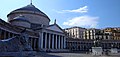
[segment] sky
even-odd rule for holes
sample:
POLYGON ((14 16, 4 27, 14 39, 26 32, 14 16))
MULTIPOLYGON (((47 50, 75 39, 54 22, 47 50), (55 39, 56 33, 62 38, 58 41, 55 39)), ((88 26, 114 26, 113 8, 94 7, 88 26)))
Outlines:
MULTIPOLYGON (((43 12, 49 17, 51 21, 50 20, 50 24, 53 24, 55 19, 57 20, 57 24, 61 27, 63 28, 67 28, 75 26, 77 26, 85 28, 98 28, 115 27, 120 27, 120 0, 34 0, 32 1, 33 5, 34 5, 43 12)), ((30 4, 30 0, 2 0, 0 3, 0 17, 1 19, 6 21, 7 23, 7 14, 14 10, 25 6, 30 4)))

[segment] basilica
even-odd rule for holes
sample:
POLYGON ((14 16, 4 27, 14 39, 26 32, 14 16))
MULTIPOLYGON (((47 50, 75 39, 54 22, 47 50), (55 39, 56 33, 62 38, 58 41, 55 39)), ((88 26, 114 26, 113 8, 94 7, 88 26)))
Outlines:
POLYGON ((27 37, 28 37, 28 41, 30 45, 34 51, 39 51, 52 50, 50 51, 58 50, 62 50, 66 48, 66 39, 65 34, 63 30, 56 22, 56 19, 53 25, 52 23, 50 26, 49 22, 50 24, 50 19, 47 15, 37 8, 31 3, 31 4, 25 6, 14 10, 10 12, 7 16, 8 20, 8 22, 3 21, 5 20, 0 19, 0 40, 3 40, 11 38, 19 35, 24 32, 27 37))

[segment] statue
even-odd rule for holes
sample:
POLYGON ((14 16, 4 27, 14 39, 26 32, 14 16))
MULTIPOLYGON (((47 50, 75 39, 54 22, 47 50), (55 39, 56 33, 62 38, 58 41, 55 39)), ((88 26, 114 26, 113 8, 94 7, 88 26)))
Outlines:
POLYGON ((97 47, 101 46, 101 42, 99 42, 103 39, 101 38, 96 38, 94 41, 94 46, 97 47))
POLYGON ((0 40, 0 52, 12 52, 25 51, 32 51, 33 50, 31 46, 30 46, 28 41, 29 39, 28 35, 25 33, 25 29, 19 36, 14 36, 16 37, 6 39, 4 40, 0 40))
POLYGON ((94 42, 94 46, 97 47, 99 46, 99 39, 97 37, 94 42))
POLYGON ((28 41, 29 41, 29 38, 26 32, 25 33, 26 29, 26 27, 22 32, 21 30, 20 41, 23 45, 24 46, 24 50, 27 51, 33 50, 28 41))

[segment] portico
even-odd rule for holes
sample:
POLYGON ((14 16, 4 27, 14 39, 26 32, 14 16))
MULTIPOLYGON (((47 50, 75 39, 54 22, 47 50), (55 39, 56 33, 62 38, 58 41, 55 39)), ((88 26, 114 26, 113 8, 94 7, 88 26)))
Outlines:
MULTIPOLYGON (((39 34, 42 34, 39 36, 42 36, 38 39, 40 39, 39 42, 40 40, 39 48, 42 49, 64 49, 66 45, 66 41, 65 43, 66 39, 66 38, 62 30, 61 30, 57 27, 57 30, 60 30, 60 31, 58 31, 50 29, 47 28, 42 30, 42 33, 40 30, 39 34)), ((51 26, 51 27, 55 26, 56 28, 56 25, 55 25, 51 26)))

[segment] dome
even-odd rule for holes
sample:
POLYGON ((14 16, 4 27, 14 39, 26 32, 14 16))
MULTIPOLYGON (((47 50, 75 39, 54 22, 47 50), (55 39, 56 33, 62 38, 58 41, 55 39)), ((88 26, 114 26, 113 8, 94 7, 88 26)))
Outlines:
POLYGON ((11 21, 19 20, 22 21, 30 22, 32 25, 36 26, 38 26, 33 24, 35 24, 47 26, 49 26, 49 24, 50 20, 48 16, 37 8, 33 5, 31 4, 30 4, 26 6, 15 10, 11 12, 7 15, 8 19, 8 22, 11 23, 11 21), (19 16, 22 15, 24 16, 24 17, 19 16), (25 17, 26 17, 26 19, 24 18, 25 17))
POLYGON ((9 22, 16 21, 22 21, 30 23, 27 19, 26 21, 27 17, 26 19, 23 15, 21 15, 14 18, 14 19, 9 22))
POLYGON ((13 13, 20 11, 31 11, 35 13, 35 12, 40 14, 46 17, 49 17, 47 15, 34 6, 35 5, 30 4, 26 6, 15 10, 9 13, 8 16, 13 13))
POLYGON ((14 18, 14 19, 10 21, 11 24, 16 26, 23 27, 30 28, 31 23, 27 20, 26 21, 27 17, 26 19, 23 15, 21 15, 14 18))

